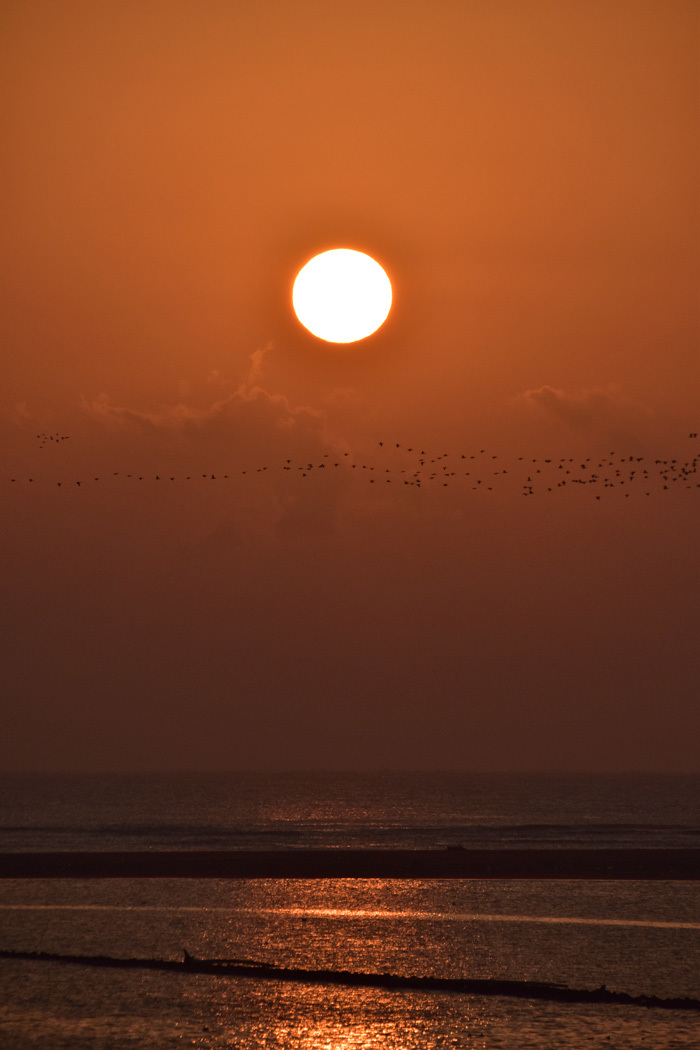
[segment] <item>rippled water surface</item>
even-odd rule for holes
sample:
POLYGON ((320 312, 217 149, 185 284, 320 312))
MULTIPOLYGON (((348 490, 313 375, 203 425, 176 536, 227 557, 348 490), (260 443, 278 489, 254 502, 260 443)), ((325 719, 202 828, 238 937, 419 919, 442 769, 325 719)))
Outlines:
MULTIPOLYGON (((0 950, 180 959, 185 948, 194 956, 254 959, 283 966, 558 982, 579 988, 606 987, 634 994, 700 997, 700 883, 560 881, 182 880, 0 880, 0 950)), ((0 776, 0 850, 77 850, 374 848, 688 846, 700 844, 700 777, 400 774, 160 775, 146 776, 0 776)), ((0 1049, 83 1050, 184 1046, 298 1050, 429 1050, 446 1047, 560 1050, 610 1047, 699 1050, 700 1014, 614 1005, 587 1006, 438 992, 329 986, 156 971, 104 970, 56 963, 0 959, 0 1049)))
POLYGON ((308 847, 443 848, 450 845, 486 848, 640 846, 700 846, 700 776, 636 775, 442 774, 221 774, 83 775, 0 775, 0 850, 285 849, 308 847))
MULTIPOLYGON (((178 959, 184 947, 198 956, 258 959, 279 965, 449 976, 472 976, 554 981, 581 988, 607 987, 636 994, 700 996, 700 888, 697 883, 616 882, 283 880, 26 880, 0 883, 2 946, 9 949, 178 959)), ((0 1010, 0 1045, 10 1047, 97 1047, 193 1045, 208 1047, 362 1048, 503 1047, 698 1047, 700 1015, 609 1005, 584 1006, 445 993, 331 987, 213 976, 92 969, 45 962, 2 961, 4 1004, 0 1010)))

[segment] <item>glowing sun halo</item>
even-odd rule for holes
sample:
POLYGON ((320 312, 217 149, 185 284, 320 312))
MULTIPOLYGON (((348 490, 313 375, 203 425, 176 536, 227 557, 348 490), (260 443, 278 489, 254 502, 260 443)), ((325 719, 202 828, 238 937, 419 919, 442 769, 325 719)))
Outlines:
POLYGON ((350 343, 368 337, 383 324, 391 308, 392 292, 390 281, 382 267, 367 254, 352 249, 333 249, 314 256, 299 272, 293 286, 292 301, 297 318, 312 334, 328 342, 350 343))

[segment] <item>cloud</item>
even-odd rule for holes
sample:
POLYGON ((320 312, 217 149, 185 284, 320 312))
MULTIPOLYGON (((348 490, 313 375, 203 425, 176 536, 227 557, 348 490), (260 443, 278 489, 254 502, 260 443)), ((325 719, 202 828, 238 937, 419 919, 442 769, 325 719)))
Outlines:
POLYGON ((17 402, 14 407, 14 419, 17 421, 30 421, 32 417, 26 402, 22 401, 23 402, 17 402))
POLYGON ((545 385, 539 388, 526 391, 521 398, 531 409, 552 420, 560 422, 570 431, 593 438, 600 437, 640 441, 640 432, 653 416, 652 412, 640 402, 625 396, 615 388, 604 390, 595 389, 571 392, 545 385))
POLYGON ((111 427, 136 428, 143 431, 194 434, 253 427, 286 434, 293 430, 299 430, 318 440, 325 431, 325 415, 323 411, 309 406, 292 404, 285 394, 268 391, 261 383, 264 357, 271 347, 264 347, 250 354, 248 371, 238 387, 226 396, 204 406, 184 401, 147 410, 117 404, 105 393, 91 401, 83 400, 83 410, 94 420, 111 427))
MULTIPOLYGON (((336 530, 343 500, 351 481, 346 470, 330 466, 349 447, 341 435, 328 436, 324 409, 295 403, 286 393, 268 388, 265 381, 265 358, 271 347, 264 347, 251 353, 245 375, 236 388, 214 401, 199 403, 193 398, 149 409, 116 403, 106 393, 82 405, 88 416, 124 450, 129 448, 129 462, 146 463, 158 472, 236 474, 243 470, 256 476, 256 484, 248 489, 245 503, 229 510, 235 534, 269 530, 284 543, 332 535, 336 530), (321 485, 313 479, 322 464, 324 481, 321 485)), ((226 537, 228 525, 220 530, 220 537, 226 537)))

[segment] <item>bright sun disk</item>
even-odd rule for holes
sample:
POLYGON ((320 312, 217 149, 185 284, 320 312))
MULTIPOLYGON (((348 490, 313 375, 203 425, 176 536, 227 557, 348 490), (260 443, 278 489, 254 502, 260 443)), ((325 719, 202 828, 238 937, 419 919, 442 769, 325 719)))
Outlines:
POLYGON ((301 324, 317 337, 329 342, 350 343, 368 337, 385 322, 392 304, 392 289, 388 276, 380 265, 367 254, 352 249, 333 249, 313 257, 299 272, 293 286, 292 299, 295 312, 301 324))

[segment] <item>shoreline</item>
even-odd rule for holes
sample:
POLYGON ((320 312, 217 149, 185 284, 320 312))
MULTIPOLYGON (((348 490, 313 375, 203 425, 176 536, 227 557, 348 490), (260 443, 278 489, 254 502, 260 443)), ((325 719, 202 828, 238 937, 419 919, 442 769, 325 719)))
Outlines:
POLYGON ((0 879, 57 878, 173 878, 272 879, 359 878, 364 879, 499 879, 700 880, 700 849, 530 849, 474 850, 460 849, 421 850, 339 849, 304 849, 280 851, 163 851, 0 853, 0 879))

